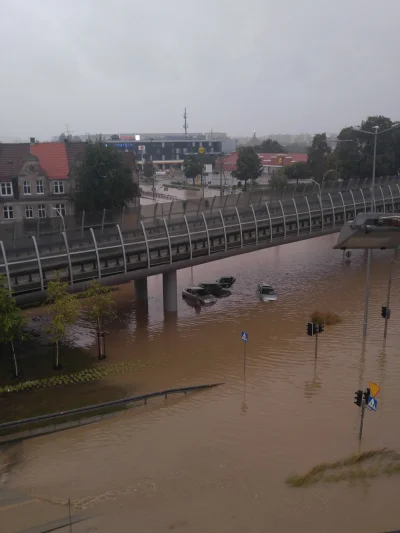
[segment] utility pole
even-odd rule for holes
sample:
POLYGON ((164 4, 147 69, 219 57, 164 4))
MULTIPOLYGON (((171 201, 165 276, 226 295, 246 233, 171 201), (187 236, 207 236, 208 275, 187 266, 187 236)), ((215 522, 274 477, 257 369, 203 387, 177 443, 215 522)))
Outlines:
POLYGON ((189 125, 187 122, 187 116, 188 118, 186 107, 185 107, 183 116, 184 120, 184 124, 183 126, 185 133, 185 137, 187 140, 187 133, 189 125))
POLYGON ((361 404, 361 411, 360 424, 359 437, 359 441, 363 440, 362 439, 363 427, 364 422, 365 412, 366 401, 364 397, 362 397, 361 404))
POLYGON ((223 196, 223 180, 224 162, 224 157, 222 153, 220 155, 220 196, 223 196))

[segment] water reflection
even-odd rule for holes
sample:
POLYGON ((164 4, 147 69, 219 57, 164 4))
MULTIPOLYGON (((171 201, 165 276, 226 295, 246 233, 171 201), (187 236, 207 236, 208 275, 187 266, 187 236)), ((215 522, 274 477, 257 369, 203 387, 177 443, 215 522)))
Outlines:
POLYGON ((13 471, 12 482, 15 487, 32 487, 40 494, 102 503, 103 516, 112 516, 108 528, 123 531, 124 524, 141 519, 142 531, 161 531, 181 520, 197 525, 191 530, 247 531, 249 523, 254 531, 265 531, 265 515, 281 531, 299 530, 306 533, 392 529, 398 516, 398 478, 372 481, 379 490, 369 491, 370 482, 349 487, 346 483, 305 489, 289 489, 284 482, 289 473, 302 472, 321 462, 334 460, 354 452, 358 445, 359 412, 352 403, 354 390, 367 387, 369 379, 383 385, 378 412, 370 416, 364 430, 363 449, 387 447, 399 449, 400 425, 394 424, 400 399, 400 360, 397 347, 397 332, 400 325, 400 302, 393 297, 392 316, 387 341, 384 345, 380 309, 387 284, 387 269, 390 253, 374 253, 372 268, 369 329, 366 343, 361 341, 365 277, 365 252, 354 252, 349 263, 342 261, 342 253, 331 249, 337 237, 333 235, 198 266, 194 274, 197 281, 216 279, 223 274, 237 277, 231 296, 208 308, 196 308, 179 298, 182 289, 192 283, 192 269, 178 271, 178 314, 163 314, 161 275, 149 279, 149 307, 143 315, 133 302, 131 287, 121 287, 118 296, 119 319, 108 328, 109 362, 134 358, 147 359, 151 364, 142 372, 110 377, 97 399, 113 386, 130 394, 189 384, 224 382, 219 388, 185 397, 181 402, 168 400, 131 411, 95 425, 24 442, 23 460, 13 471), (304 329, 311 312, 318 310, 337 312, 343 323, 327 327, 319 340, 317 361, 314 357, 314 346, 304 329), (268 306, 260 304, 255 291, 257 280, 271 281, 279 294, 279 300, 268 306), (124 498, 116 496, 115 507, 106 508, 102 494, 127 494, 124 498), (249 333, 245 368, 240 331, 249 333), (140 494, 145 482, 156 488, 150 493, 140 494))

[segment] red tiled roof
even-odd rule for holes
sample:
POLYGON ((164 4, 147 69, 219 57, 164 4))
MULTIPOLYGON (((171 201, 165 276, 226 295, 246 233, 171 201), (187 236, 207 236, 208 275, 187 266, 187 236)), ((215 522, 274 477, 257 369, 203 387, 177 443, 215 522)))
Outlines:
POLYGON ((27 160, 32 159, 30 152, 30 145, 27 143, 0 143, 0 178, 3 182, 6 179, 10 180, 14 177, 16 177, 21 170, 23 165, 27 160))
POLYGON ((64 142, 46 142, 44 143, 37 143, 30 145, 31 153, 38 157, 42 168, 46 172, 49 179, 68 179, 69 169, 66 150, 64 142))
MULTIPOLYGON (((301 153, 287 153, 283 154, 269 153, 261 153, 257 155, 259 155, 260 159, 264 166, 286 166, 293 163, 302 162, 307 162, 308 158, 307 154, 301 153)), ((235 170, 238 156, 238 152, 234 152, 224 157, 224 171, 230 171, 235 170)))

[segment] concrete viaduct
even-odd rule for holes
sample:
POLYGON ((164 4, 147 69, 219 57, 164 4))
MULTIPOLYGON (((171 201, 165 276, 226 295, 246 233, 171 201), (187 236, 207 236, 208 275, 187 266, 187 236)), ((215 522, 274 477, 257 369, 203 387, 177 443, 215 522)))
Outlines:
POLYGON ((47 284, 59 273, 61 279, 68 282, 72 291, 82 291, 93 278, 107 284, 118 284, 134 280, 138 300, 147 300, 147 276, 163 274, 164 311, 177 311, 177 270, 265 248, 303 240, 339 231, 345 222, 354 219, 357 214, 371 210, 372 194, 375 198, 376 210, 380 212, 400 212, 400 180, 396 178, 378 180, 374 191, 367 185, 361 188, 348 188, 341 185, 320 191, 311 191, 306 195, 302 193, 292 197, 286 194, 274 199, 262 192, 245 193, 229 196, 142 206, 114 219, 106 221, 103 213, 101 223, 91 224, 88 215, 84 226, 76 217, 55 220, 59 227, 47 233, 39 230, 29 236, 14 229, 11 234, 0 227, 0 275, 4 276, 9 292, 21 303, 42 300, 45 296, 47 284))

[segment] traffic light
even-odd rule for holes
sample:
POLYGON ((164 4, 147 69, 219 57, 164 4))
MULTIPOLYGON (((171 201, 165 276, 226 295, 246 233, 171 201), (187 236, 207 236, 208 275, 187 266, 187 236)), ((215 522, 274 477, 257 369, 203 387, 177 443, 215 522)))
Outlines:
POLYGON ((318 328, 318 324, 317 323, 313 323, 313 333, 314 335, 318 334, 319 330, 318 328))
POLYGON ((387 316, 387 308, 386 306, 382 306, 381 310, 381 314, 382 318, 386 318, 387 316))
POLYGON ((320 324, 319 326, 319 330, 318 328, 319 333, 322 333, 324 330, 324 325, 320 324))
POLYGON ((366 388, 366 389, 363 394, 365 402, 367 403, 368 401, 368 399, 370 395, 370 388, 366 388))
POLYGON ((309 322, 308 324, 307 322, 307 334, 308 336, 312 336, 314 334, 313 325, 313 324, 309 322))
POLYGON ((357 406, 361 407, 362 403, 363 391, 361 390, 357 390, 355 393, 354 402, 357 406))

